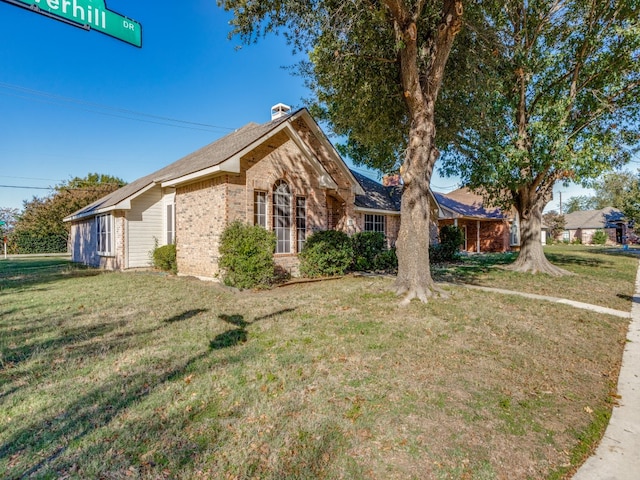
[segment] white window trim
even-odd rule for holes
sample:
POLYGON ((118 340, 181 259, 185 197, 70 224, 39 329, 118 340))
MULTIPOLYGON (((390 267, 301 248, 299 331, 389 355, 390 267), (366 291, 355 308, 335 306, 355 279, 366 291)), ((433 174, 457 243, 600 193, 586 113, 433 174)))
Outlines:
POLYGON ((115 256, 114 247, 114 217, 110 214, 105 214, 96 216, 96 226, 97 238, 96 247, 98 255, 102 256, 106 256, 110 257, 115 256), (106 244, 107 250, 100 250, 101 244, 100 238, 102 234, 101 223, 103 218, 105 221, 105 225, 108 227, 106 233, 106 244))

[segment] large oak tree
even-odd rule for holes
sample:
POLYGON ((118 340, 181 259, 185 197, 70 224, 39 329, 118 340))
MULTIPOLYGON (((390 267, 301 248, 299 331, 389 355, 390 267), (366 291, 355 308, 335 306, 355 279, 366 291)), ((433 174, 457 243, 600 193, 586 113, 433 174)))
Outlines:
POLYGON ((477 70, 484 88, 467 97, 468 114, 477 120, 456 138, 443 158, 444 172, 461 176, 464 183, 483 192, 489 200, 507 208, 516 207, 521 224, 521 251, 512 268, 519 271, 544 272, 555 275, 567 273, 547 261, 540 240, 542 211, 551 199, 554 183, 573 181, 583 183, 627 161, 637 147, 640 115, 640 2, 633 0, 507 0, 497 8, 484 10, 485 22, 496 33, 491 36, 478 35, 473 39, 482 52, 483 67, 477 70))
POLYGON ((399 167, 404 184, 401 211, 401 226, 397 243, 399 265, 396 287, 405 304, 415 297, 425 302, 435 289, 431 276, 428 256, 430 211, 428 191, 433 168, 439 153, 436 147, 436 104, 445 74, 445 69, 454 41, 462 26, 463 0, 251 0, 219 0, 219 5, 234 12, 233 33, 249 44, 264 34, 275 31, 283 32, 294 48, 309 55, 309 61, 302 64, 299 71, 306 77, 313 93, 313 112, 327 122, 333 131, 347 139, 345 149, 355 162, 364 163, 384 171, 399 167))

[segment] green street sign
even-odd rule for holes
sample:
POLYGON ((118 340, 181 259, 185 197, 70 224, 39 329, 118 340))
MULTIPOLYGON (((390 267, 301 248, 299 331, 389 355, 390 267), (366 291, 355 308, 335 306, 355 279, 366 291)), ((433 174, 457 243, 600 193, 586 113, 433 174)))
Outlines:
POLYGON ((142 47, 142 26, 136 21, 109 10, 106 7, 105 0, 0 0, 44 15, 87 30, 93 29, 137 47, 142 47))

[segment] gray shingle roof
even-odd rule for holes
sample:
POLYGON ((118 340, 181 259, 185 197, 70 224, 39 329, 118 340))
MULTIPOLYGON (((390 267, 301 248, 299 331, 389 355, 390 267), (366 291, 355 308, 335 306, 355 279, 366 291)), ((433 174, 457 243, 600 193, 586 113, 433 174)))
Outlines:
POLYGON ((351 172, 365 192, 365 195, 356 195, 355 202, 356 207, 390 211, 396 212, 400 212, 401 203, 402 187, 398 186, 394 186, 386 187, 379 183, 352 170, 351 172))
POLYGON ((155 172, 134 181, 89 205, 67 217, 67 220, 91 215, 101 209, 112 207, 153 184, 174 179, 218 165, 231 157, 247 146, 259 139, 299 112, 299 110, 291 115, 282 117, 263 124, 250 123, 243 127, 161 169, 155 172))
POLYGON ((572 230, 588 228, 598 229, 599 228, 607 228, 612 226, 617 222, 625 222, 624 214, 619 210, 613 207, 605 207, 605 208, 598 210, 575 211, 565 215, 565 230, 572 230))
POLYGON ((450 210, 456 214, 464 217, 468 217, 490 219, 502 219, 508 217, 503 214, 499 208, 493 207, 485 207, 482 196, 472 193, 468 188, 461 188, 446 194, 433 192, 440 206, 450 210))

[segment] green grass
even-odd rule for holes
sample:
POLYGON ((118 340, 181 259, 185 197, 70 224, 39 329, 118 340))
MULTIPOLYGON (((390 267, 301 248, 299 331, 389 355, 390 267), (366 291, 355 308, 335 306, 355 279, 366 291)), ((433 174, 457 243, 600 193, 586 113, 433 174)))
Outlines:
MULTIPOLYGON (((587 453, 603 429, 600 412, 609 412, 627 325, 625 320, 555 304, 452 287, 449 298, 398 308, 387 278, 356 277, 297 285, 256 292, 237 292, 212 283, 152 273, 104 273, 74 267, 54 259, 0 262, 0 478, 98 478, 423 479, 499 479, 560 478, 587 453)), ((571 277, 587 291, 609 257, 595 254, 596 263, 582 265, 586 274, 571 277)), ((635 259, 616 257, 611 259, 624 271, 637 264, 635 259)), ((563 279, 546 279, 551 288, 563 279)), ((629 290, 624 279, 619 291, 629 290)))
POLYGON ((462 258, 454 265, 434 268, 433 275, 436 280, 493 287, 564 298, 625 311, 630 310, 630 302, 633 295, 637 263, 638 255, 624 254, 618 249, 577 245, 551 245, 545 247, 545 254, 551 262, 575 274, 558 278, 554 278, 547 275, 529 275, 505 270, 500 267, 511 262, 516 258, 517 253, 474 255, 462 258))

